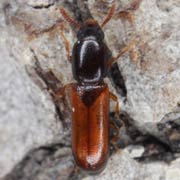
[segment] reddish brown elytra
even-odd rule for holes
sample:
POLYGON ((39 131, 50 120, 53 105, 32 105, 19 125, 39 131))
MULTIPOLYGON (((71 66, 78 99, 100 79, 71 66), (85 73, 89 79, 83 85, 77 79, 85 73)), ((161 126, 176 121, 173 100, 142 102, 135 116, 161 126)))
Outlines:
POLYGON ((111 18, 115 10, 115 5, 113 4, 107 16, 100 26, 94 19, 87 19, 81 26, 67 15, 69 14, 64 9, 60 9, 60 11, 65 20, 72 24, 74 27, 78 28, 77 41, 74 45, 72 52, 72 56, 69 56, 69 45, 67 40, 63 34, 62 34, 66 47, 68 58, 72 64, 72 68, 73 76, 77 83, 68 84, 67 88, 72 105, 72 147, 73 155, 77 165, 83 169, 93 173, 100 172, 105 166, 107 162, 109 154, 109 127, 110 129, 109 120, 109 98, 111 98, 117 102, 117 98, 111 93, 109 91, 107 84, 105 84, 103 79, 106 77, 108 71, 111 67, 113 63, 117 61, 120 56, 126 52, 133 46, 134 42, 132 42, 119 53, 117 57, 108 59, 107 51, 107 47, 104 42, 104 33, 102 29, 111 18))

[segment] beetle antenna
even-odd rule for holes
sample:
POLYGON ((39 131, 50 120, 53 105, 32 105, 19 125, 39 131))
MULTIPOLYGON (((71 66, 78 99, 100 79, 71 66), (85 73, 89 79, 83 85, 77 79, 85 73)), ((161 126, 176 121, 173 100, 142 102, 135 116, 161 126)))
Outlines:
POLYGON ((102 24, 101 23, 101 28, 103 28, 109 21, 112 17, 115 11, 115 4, 113 3, 108 13, 108 14, 102 24))
POLYGON ((62 8, 60 8, 60 12, 66 21, 67 21, 74 26, 79 29, 80 27, 80 25, 70 17, 68 13, 62 8))

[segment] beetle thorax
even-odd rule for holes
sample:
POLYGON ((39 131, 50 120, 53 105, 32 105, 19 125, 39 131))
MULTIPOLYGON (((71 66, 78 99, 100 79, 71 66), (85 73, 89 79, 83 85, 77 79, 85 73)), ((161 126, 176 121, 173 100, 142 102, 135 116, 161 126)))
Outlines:
POLYGON ((94 83, 102 80, 104 77, 107 70, 106 64, 105 44, 102 42, 97 41, 94 37, 88 36, 83 40, 79 41, 78 40, 75 44, 73 49, 72 64, 73 74, 75 79, 79 82, 90 83, 94 83))

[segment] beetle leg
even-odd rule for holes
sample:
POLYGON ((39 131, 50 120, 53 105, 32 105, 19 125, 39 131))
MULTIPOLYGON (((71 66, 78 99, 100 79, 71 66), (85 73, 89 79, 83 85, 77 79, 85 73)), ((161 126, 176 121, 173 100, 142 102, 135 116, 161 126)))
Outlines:
POLYGON ((111 92, 110 93, 110 97, 112 100, 116 102, 115 111, 115 116, 118 117, 120 112, 119 108, 119 104, 117 96, 115 95, 111 92))
POLYGON ((119 18, 123 19, 121 20, 126 20, 132 24, 134 21, 134 17, 132 13, 128 11, 121 11, 117 13, 116 12, 116 17, 119 18))
POLYGON ((54 101, 56 102, 64 97, 65 97, 65 91, 68 84, 64 86, 57 91, 58 92, 53 93, 54 101))
POLYGON ((111 138, 111 142, 113 146, 115 149, 116 150, 118 150, 119 149, 117 143, 117 142, 119 138, 119 129, 115 123, 115 122, 111 120, 110 125, 110 127, 113 131, 113 137, 111 138))
MULTIPOLYGON (((118 150, 119 148, 117 143, 119 138, 119 128, 114 121, 111 120, 110 124, 110 128, 113 129, 113 137, 111 138, 111 142, 115 150, 118 150)), ((114 101, 116 102, 115 109, 115 117, 118 118, 120 113, 119 106, 118 97, 111 92, 110 93, 110 98, 114 101)))
POLYGON ((62 26, 58 29, 60 29, 60 34, 63 40, 65 46, 67 58, 70 63, 71 63, 72 59, 70 55, 70 44, 66 37, 65 36, 63 32, 64 28, 64 26, 62 26))
POLYGON ((119 52, 117 56, 112 58, 108 61, 108 68, 110 69, 115 62, 123 55, 130 50, 131 50, 135 43, 135 40, 131 40, 131 42, 119 52))
POLYGON ((66 37, 65 36, 63 32, 64 28, 64 22, 63 22, 60 20, 59 19, 56 23, 49 27, 45 29, 34 29, 32 25, 32 24, 29 23, 29 24, 22 19, 16 18, 18 17, 13 16, 12 19, 13 22, 15 23, 19 23, 23 25, 24 27, 25 32, 28 34, 28 39, 31 40, 38 37, 39 36, 46 33, 51 33, 56 30, 58 29, 60 30, 60 34, 63 40, 66 50, 67 58, 69 62, 71 62, 70 49, 70 44, 66 37))

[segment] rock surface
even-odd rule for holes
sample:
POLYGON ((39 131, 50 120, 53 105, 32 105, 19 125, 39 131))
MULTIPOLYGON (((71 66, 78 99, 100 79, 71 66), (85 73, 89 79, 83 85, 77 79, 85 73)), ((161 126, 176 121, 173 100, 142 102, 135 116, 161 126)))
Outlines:
MULTIPOLYGON (((3 180, 48 179, 89 179, 160 180, 178 180, 180 163, 179 157, 180 147, 180 47, 179 41, 180 37, 180 2, 176 0, 167 1, 157 0, 142 0, 116 1, 116 13, 109 23, 104 27, 105 39, 114 56, 133 38, 136 42, 133 49, 121 58, 110 73, 107 81, 112 91, 118 95, 121 111, 120 117, 126 128, 121 128, 118 143, 125 148, 121 153, 115 152, 111 157, 106 169, 102 174, 93 177, 74 171, 74 165, 69 147, 70 143, 69 124, 70 117, 66 103, 56 104, 48 90, 54 87, 54 81, 58 84, 56 89, 72 81, 71 67, 67 60, 65 48, 59 29, 63 21, 58 9, 60 6, 66 8, 76 20, 80 21, 91 13, 100 23, 106 15, 108 10, 111 5, 111 1, 89 1, 75 0, 58 1, 50 0, 41 1, 26 0, 8 1, 2 0, 0 5, 0 80, 0 176, 3 180), (37 71, 36 63, 37 59, 41 68, 37 71), (50 76, 52 71, 58 80, 50 76)), ((70 42, 71 48, 76 40, 76 30, 70 26, 64 25, 64 34, 70 42)))
POLYGON ((109 162, 105 171, 104 171, 99 175, 93 177, 91 176, 83 178, 83 180, 110 180, 108 179, 117 180, 159 180, 163 179, 164 180, 168 180, 172 179, 174 180, 178 180, 179 176, 179 167, 178 169, 180 159, 173 161, 169 164, 168 164, 161 162, 154 162, 146 164, 140 164, 138 163, 130 157, 128 151, 127 153, 126 149, 121 152, 119 152, 114 155, 110 158, 109 162))
POLYGON ((30 149, 38 147, 44 144, 51 143, 57 134, 62 131, 62 127, 61 123, 57 123, 55 116, 55 111, 53 103, 48 95, 43 94, 39 88, 33 84, 31 79, 27 75, 25 71, 23 66, 16 62, 15 58, 11 53, 11 56, 5 47, 0 47, 0 65, 1 63, 0 70, 1 74, 0 81, 1 82, 0 95, 0 150, 1 154, 0 159, 0 175, 1 177, 12 169, 14 165, 18 163, 29 150, 30 149))

